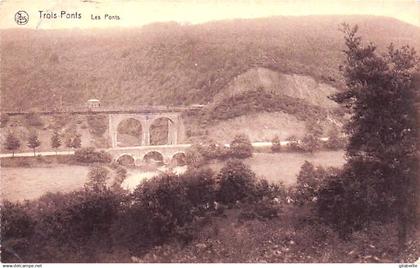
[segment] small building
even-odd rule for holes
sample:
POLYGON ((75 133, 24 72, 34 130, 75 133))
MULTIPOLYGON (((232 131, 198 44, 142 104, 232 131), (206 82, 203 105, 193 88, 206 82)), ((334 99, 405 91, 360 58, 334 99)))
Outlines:
POLYGON ((100 106, 100 101, 97 99, 89 99, 87 102, 87 108, 90 109, 99 108, 100 106))

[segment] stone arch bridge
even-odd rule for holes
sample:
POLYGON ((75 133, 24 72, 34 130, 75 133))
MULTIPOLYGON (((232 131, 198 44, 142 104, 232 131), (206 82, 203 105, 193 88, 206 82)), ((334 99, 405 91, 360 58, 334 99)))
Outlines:
POLYGON ((131 158, 136 164, 151 155, 157 157, 162 161, 166 163, 171 161, 176 156, 182 154, 185 156, 185 152, 188 147, 190 147, 190 144, 182 144, 184 137, 184 126, 181 117, 180 111, 158 110, 157 111, 139 112, 131 112, 109 113, 109 128, 108 132, 110 136, 111 146, 107 151, 112 155, 114 159, 118 161, 123 156, 131 158), (141 133, 141 137, 138 137, 141 144, 134 146, 122 146, 118 139, 120 124, 126 120, 134 120, 140 125, 141 133), (163 144, 152 144, 152 139, 151 132, 154 122, 164 119, 166 131, 163 136, 164 140, 163 144))
POLYGON ((177 156, 182 155, 185 157, 185 153, 187 149, 192 145, 190 144, 177 144, 175 145, 164 145, 148 146, 144 146, 113 148, 108 149, 107 152, 109 152, 115 160, 119 161, 123 157, 129 157, 137 164, 146 160, 148 155, 154 156, 158 155, 164 163, 169 163, 177 157, 177 156))

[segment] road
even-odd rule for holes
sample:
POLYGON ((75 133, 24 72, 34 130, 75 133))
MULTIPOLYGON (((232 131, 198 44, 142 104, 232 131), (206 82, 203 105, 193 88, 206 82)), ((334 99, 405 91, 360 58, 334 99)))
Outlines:
MULTIPOLYGON (((35 153, 38 157, 38 155, 42 156, 65 155, 73 155, 75 151, 74 150, 71 150, 67 151, 58 151, 57 153, 54 151, 49 151, 37 152, 35 153)), ((148 147, 151 149, 157 149, 160 147, 171 147, 173 146, 178 147, 187 148, 191 146, 191 144, 179 144, 175 145, 167 145, 145 146, 139 146, 143 149, 147 149, 148 147)), ((272 146, 272 142, 254 142, 252 143, 253 147, 258 148, 270 147, 272 146)), ((20 153, 15 153, 14 156, 17 157, 34 157, 34 156, 33 152, 22 152, 20 153)), ((12 153, 2 153, 1 155, 0 153, 0 158, 5 158, 12 157, 12 153)), ((121 149, 121 150, 129 148, 137 148, 135 147, 120 147, 116 148, 110 148, 106 150, 117 150, 121 149)), ((280 144, 283 145, 287 145, 290 141, 281 141, 280 144)), ((321 138, 322 141, 326 141, 329 139, 327 138, 321 138)), ((229 147, 229 144, 224 145, 229 147)))
MULTIPOLYGON (((42 152, 36 152, 35 154, 37 155, 46 156, 57 155, 70 155, 74 154, 74 151, 60 151, 56 153, 55 151, 46 151, 42 152)), ((21 153, 15 153, 14 156, 17 157, 34 157, 34 153, 33 152, 23 152, 21 153)), ((12 157, 12 153, 8 153, 4 154, 0 154, 0 158, 3 158, 12 157)))

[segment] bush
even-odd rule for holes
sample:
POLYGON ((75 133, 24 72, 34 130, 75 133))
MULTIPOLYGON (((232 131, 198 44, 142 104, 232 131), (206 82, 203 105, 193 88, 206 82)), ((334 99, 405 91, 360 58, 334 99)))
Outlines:
POLYGON ((28 213, 26 206, 16 202, 16 204, 6 201, 1 206, 1 232, 2 242, 1 259, 5 262, 21 262, 22 260, 20 256, 24 256, 30 250, 33 245, 30 244, 30 240, 33 233, 35 223, 28 213))
POLYGON ((286 196, 286 189, 282 183, 279 184, 271 183, 264 179, 259 179, 255 184, 255 188, 254 186, 253 194, 256 201, 264 199, 269 200, 274 200, 275 198, 283 200, 286 196))
POLYGON ((230 148, 227 147, 222 144, 213 143, 204 146, 200 146, 199 149, 200 153, 208 160, 212 159, 216 159, 223 160, 231 156, 231 152, 230 148))
POLYGON ((288 151, 290 151, 294 152, 301 151, 301 149, 298 138, 295 136, 293 135, 285 139, 288 143, 287 142, 287 147, 288 151))
POLYGON ((76 150, 74 156, 76 161, 80 162, 81 163, 110 163, 112 160, 112 156, 108 153, 104 151, 96 151, 95 148, 91 147, 86 147, 88 148, 83 148, 76 150))
POLYGON ((296 204, 301 206, 313 203, 317 200, 318 191, 321 186, 322 181, 326 178, 326 171, 320 166, 315 168, 310 162, 306 161, 301 167, 300 171, 297 178, 297 183, 293 191, 292 197, 296 204))
POLYGON ((246 135, 236 135, 230 145, 231 156, 234 157, 242 159, 247 158, 252 156, 253 151, 253 147, 249 139, 246 135))
POLYGON ((216 199, 216 183, 212 169, 201 169, 191 169, 181 176, 181 182, 185 185, 187 198, 191 203, 194 206, 200 209, 210 208, 216 199))
POLYGON ((132 198, 132 203, 126 208, 126 212, 123 216, 118 224, 115 233, 115 237, 124 245, 133 250, 141 250, 156 245, 160 244, 174 236, 177 231, 187 223, 192 221, 193 218, 191 213, 193 206, 187 197, 187 188, 178 176, 166 174, 146 181, 138 186, 133 193, 132 198))
POLYGON ((77 191, 66 194, 48 194, 33 203, 34 216, 38 219, 36 227, 36 234, 33 241, 37 241, 37 247, 33 250, 32 255, 26 259, 36 262, 97 262, 102 260, 97 258, 98 253, 95 251, 108 251, 111 242, 109 238, 111 235, 110 231, 112 224, 117 217, 120 210, 121 196, 107 189, 101 192, 96 192, 88 190, 77 191))
POLYGON ((221 169, 216 179, 219 186, 218 193, 218 200, 223 203, 230 204, 247 199, 248 198, 252 198, 254 187, 255 187, 256 177, 255 173, 247 166, 239 160, 229 160, 225 166, 221 169))
POLYGON ((321 143, 320 139, 316 136, 312 134, 306 134, 302 140, 302 142, 299 147, 301 151, 312 153, 319 150, 321 147, 321 143))
POLYGON ((185 160, 187 165, 192 168, 198 168, 204 164, 206 160, 202 153, 201 154, 202 149, 200 145, 193 145, 186 151, 185 156, 186 154, 185 160))
POLYGON ((102 192, 106 190, 107 188, 107 180, 109 180, 109 170, 106 168, 102 166, 94 166, 90 168, 88 175, 88 180, 86 184, 85 182, 85 189, 90 190, 96 192, 102 192))
POLYGON ((386 223, 389 218, 387 215, 391 214, 395 215, 398 210, 398 205, 395 198, 392 193, 392 189, 395 189, 396 185, 391 182, 385 184, 380 180, 369 174, 381 172, 384 168, 380 163, 374 162, 352 161, 351 165, 347 164, 341 172, 337 172, 328 176, 325 181, 320 187, 316 204, 317 213, 320 218, 339 232, 342 237, 348 236, 351 232, 360 230, 365 227, 366 222, 379 221, 386 223), (387 199, 387 202, 382 201, 387 199))

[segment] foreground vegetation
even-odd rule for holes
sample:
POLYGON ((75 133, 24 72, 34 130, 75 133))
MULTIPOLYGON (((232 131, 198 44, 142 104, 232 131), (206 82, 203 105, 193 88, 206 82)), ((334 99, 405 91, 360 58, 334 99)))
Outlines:
POLYGON ((254 173, 245 165, 238 160, 230 160, 217 174, 208 169, 193 169, 180 176, 168 174, 153 178, 141 184, 130 194, 119 187, 125 176, 123 169, 115 169, 111 174, 108 167, 92 166, 84 189, 66 194, 46 194, 37 200, 20 203, 4 202, 2 206, 2 262, 9 262, 403 262, 413 262, 420 251, 420 246, 415 238, 410 239, 406 250, 400 251, 394 222, 383 225, 379 222, 372 222, 364 229, 343 238, 331 227, 325 224, 316 212, 317 204, 314 199, 322 186, 318 183, 337 171, 313 166, 308 162, 302 167, 296 187, 286 188, 280 184, 271 184, 264 180, 257 179, 254 173), (315 177, 320 179, 314 184, 315 177))

